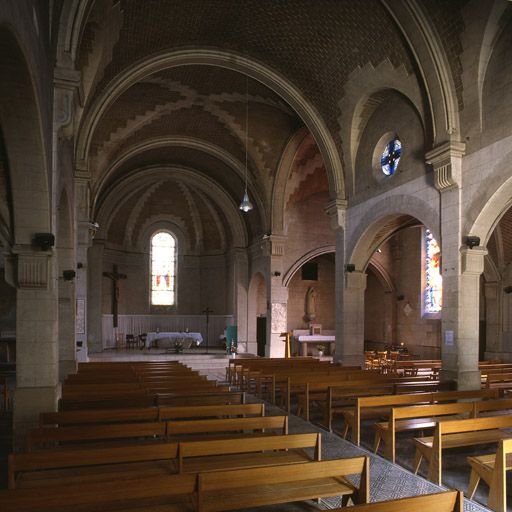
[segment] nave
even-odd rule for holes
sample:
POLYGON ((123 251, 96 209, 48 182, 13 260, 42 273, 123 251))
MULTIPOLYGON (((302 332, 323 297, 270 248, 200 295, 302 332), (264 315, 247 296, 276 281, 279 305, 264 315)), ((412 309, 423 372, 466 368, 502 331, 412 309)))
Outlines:
MULTIPOLYGON (((265 462, 267 471, 276 470, 276 460, 282 463, 289 457, 296 457, 278 468, 282 472, 297 464, 316 464, 315 459, 328 460, 369 458, 369 502, 376 502, 439 492, 447 487, 467 491, 469 467, 465 462, 466 453, 459 452, 445 461, 442 487, 412 473, 412 437, 397 439, 397 465, 371 452, 372 422, 363 422, 361 447, 288 411, 301 412, 301 393, 292 393, 290 403, 283 409, 248 393, 242 399, 238 389, 204 378, 176 361, 135 362, 109 363, 104 356, 102 362, 80 365, 79 372, 64 384, 61 412, 41 415, 41 428, 29 432, 30 453, 13 455, 10 461, 10 486, 15 491, 2 491, 1 497, 7 510, 44 511, 48 494, 61 492, 69 501, 79 496, 79 510, 136 510, 158 511, 197 510, 240 510, 255 512, 264 510, 296 512, 319 509, 336 509, 345 503, 340 496, 326 495, 319 501, 294 502, 289 496, 286 503, 275 504, 275 483, 271 481, 265 484, 269 502, 263 506, 234 508, 233 501, 242 499, 257 482, 250 480, 240 485, 234 477, 261 463, 255 452, 255 443, 289 443, 299 435, 321 433, 321 448, 298 450, 299 444, 271 454, 279 459, 265 462), (202 509, 195 497, 171 505, 166 495, 148 496, 143 493, 155 493, 164 475, 176 473, 176 461, 184 474, 212 470, 234 479, 233 484, 224 482, 224 499, 230 498, 230 505, 205 501, 202 509), (126 379, 133 369, 149 390, 157 391, 157 406, 141 407, 148 404, 148 393, 138 393, 126 379), (145 490, 131 500, 101 496, 101 490, 109 489, 113 496, 128 483, 145 490), (260 418, 255 408, 240 418, 210 419, 218 415, 225 417, 229 408, 260 407, 264 403, 264 417, 260 418), (240 435, 219 424, 228 421, 245 423, 243 441, 240 445, 240 435), (276 429, 273 435, 256 434, 258 421, 268 421, 268 430, 276 429), (101 498, 84 498, 83 493, 89 488, 95 490, 101 498), (173 443, 181 434, 177 452, 173 454, 173 443), (207 402, 209 419, 200 418, 207 402), (212 400, 219 395, 224 395, 216 406, 212 400), (187 456, 198 457, 187 466, 187 456), (80 463, 70 461, 74 456, 81 457, 80 463), (170 419, 179 412, 180 421, 170 419), (160 453, 151 454, 156 444, 160 453), (251 421, 256 428, 249 434, 251 421), (152 416, 158 410, 158 423, 152 416), (300 454, 310 460, 297 460, 300 454), (193 413, 195 420, 184 420, 193 413), (227 405, 238 400, 246 403, 227 405), (166 429, 158 430, 163 421, 166 429), (122 402, 124 409, 114 406, 122 402), (97 367, 105 368, 99 374, 97 367)), ((290 360, 259 360, 262 365, 282 365, 281 374, 293 365, 322 366, 324 372, 327 366, 312 358, 294 358, 290 360)), ((464 497, 464 511, 488 510, 476 502, 464 497)), ((65 501, 52 501, 51 510, 76 510, 77 503, 66 508, 65 501)), ((234 368, 249 364, 247 360, 231 360, 228 376, 233 381, 234 368)), ((335 416, 333 423, 335 433, 342 430, 341 417, 335 416)), ((241 387, 254 389, 250 378, 238 382, 241 387)), ((485 501, 486 490, 480 489, 476 496, 478 501, 485 501)), ((279 371, 269 370, 259 373, 276 377, 279 371)), ((376 376, 366 371, 367 386, 376 376)), ((281 388, 276 395, 278 403, 283 399, 281 388)), ((348 368, 336 368, 342 373, 354 371, 348 368)), ((312 406, 312 420, 318 419, 312 406)), ((220 376, 214 370, 208 377, 220 376)), ((352 476, 355 486, 362 484, 352 476)), ((510 407, 506 398, 502 403, 510 407)), ((321 476, 314 475, 316 483, 321 476)))

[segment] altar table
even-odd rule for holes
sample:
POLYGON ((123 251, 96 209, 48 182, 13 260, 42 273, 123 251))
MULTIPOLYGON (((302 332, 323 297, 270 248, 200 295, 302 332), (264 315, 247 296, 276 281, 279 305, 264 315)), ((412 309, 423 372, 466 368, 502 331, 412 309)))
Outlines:
POLYGON ((323 344, 329 344, 330 348, 329 352, 331 355, 334 353, 335 343, 335 336, 329 335, 300 335, 296 338, 301 345, 301 356, 308 356, 308 344, 318 345, 323 344))
POLYGON ((183 340, 184 348, 189 348, 191 343, 195 343, 195 345, 199 345, 203 342, 203 338, 200 332, 148 332, 145 346, 149 349, 153 345, 154 341, 162 339, 169 340, 170 342, 170 347, 173 347, 176 340, 179 339, 183 340))

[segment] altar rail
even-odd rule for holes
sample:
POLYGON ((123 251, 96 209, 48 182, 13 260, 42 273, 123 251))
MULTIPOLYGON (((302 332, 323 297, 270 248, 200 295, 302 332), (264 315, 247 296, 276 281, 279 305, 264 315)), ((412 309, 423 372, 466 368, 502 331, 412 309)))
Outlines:
POLYGON ((112 323, 113 319, 111 314, 104 314, 102 317, 102 326, 103 348, 115 348, 115 331, 120 333, 137 335, 143 333, 159 331, 168 332, 184 331, 187 329, 192 332, 200 332, 203 337, 203 346, 205 346, 208 333, 208 347, 221 346, 220 336, 223 335, 226 326, 235 324, 233 315, 210 315, 209 320, 209 333, 206 332, 206 319, 205 315, 176 315, 172 316, 160 315, 118 315, 118 328, 114 330, 112 323))

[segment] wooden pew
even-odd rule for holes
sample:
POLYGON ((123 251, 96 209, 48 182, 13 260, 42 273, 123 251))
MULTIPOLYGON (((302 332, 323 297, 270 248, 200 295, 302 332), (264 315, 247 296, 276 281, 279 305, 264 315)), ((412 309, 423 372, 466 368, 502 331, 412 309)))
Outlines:
POLYGON ((237 391, 232 391, 228 392, 217 392, 194 394, 156 394, 156 404, 159 406, 174 406, 197 405, 235 404, 245 404, 245 392, 237 391))
POLYGON ((460 420, 438 422, 433 436, 414 439, 416 450, 414 471, 417 472, 423 458, 430 462, 428 474, 428 479, 441 486, 442 476, 442 449, 471 446, 496 442, 510 437, 510 433, 503 430, 512 428, 512 417, 508 415, 460 420))
POLYGON ((198 483, 198 512, 214 512, 305 500, 333 496, 343 496, 345 502, 350 498, 357 503, 367 503, 369 498, 369 457, 358 457, 357 458, 310 462, 257 468, 213 471, 199 474, 198 483), (355 474, 361 475, 359 488, 355 487, 345 476, 355 474))
POLYGON ((361 422, 362 418, 380 417, 384 416, 389 417, 392 407, 405 406, 426 403, 435 403, 466 399, 473 399, 496 398, 500 395, 497 390, 478 390, 474 391, 438 391, 423 393, 416 393, 396 395, 397 394, 374 396, 365 396, 356 398, 354 406, 341 411, 344 417, 345 428, 343 434, 345 439, 349 429, 352 429, 352 441, 359 446, 360 444, 361 422))
POLYGON ((158 420, 162 421, 174 419, 209 417, 260 416, 265 416, 265 404, 230 404, 226 405, 222 404, 221 405, 179 406, 163 406, 159 408, 158 420))
POLYGON ((143 512, 162 511, 162 507, 167 512, 193 512, 195 508, 193 502, 197 487, 197 474, 175 474, 171 475, 146 478, 140 476, 136 479, 112 481, 28 489, 17 489, 0 491, 1 512, 68 512, 72 510, 77 512, 102 511, 132 511, 143 512))
POLYGON ((501 373, 492 373, 487 375, 486 382, 485 384, 487 388, 491 388, 500 389, 503 391, 507 391, 512 389, 512 372, 508 373, 504 373, 500 372, 501 373))
POLYGON ((31 451, 37 447, 48 445, 78 443, 109 440, 151 438, 165 438, 171 436, 204 433, 222 433, 245 430, 260 431, 267 429, 279 429, 282 434, 286 434, 288 427, 287 416, 263 416, 263 417, 181 420, 149 423, 124 423, 53 427, 46 427, 30 429, 27 434, 27 451, 31 451))
POLYGON ((77 447, 64 449, 43 450, 26 453, 14 453, 9 455, 8 462, 8 480, 9 490, 18 487, 62 486, 70 484, 119 479, 135 478, 141 475, 168 474, 177 472, 178 443, 156 442, 122 446, 100 447, 77 447), (133 463, 150 463, 154 464, 137 465, 133 463), (161 461, 168 461, 168 464, 162 464, 161 461), (155 460, 160 463, 155 465, 155 460))
POLYGON ((220 404, 218 405, 203 405, 195 406, 191 405, 170 407, 170 406, 142 408, 84 410, 72 411, 65 411, 40 414, 39 426, 60 425, 58 426, 73 425, 98 424, 98 423, 149 422, 163 421, 171 419, 202 417, 224 417, 249 415, 264 416, 265 404, 220 404))
POLYGON ((199 434, 219 434, 234 433, 242 431, 264 432, 268 430, 278 430, 281 435, 288 434, 288 416, 265 416, 263 417, 233 418, 194 420, 180 420, 167 422, 167 437, 177 440, 181 440, 179 436, 191 436, 199 434))
POLYGON ((202 472, 223 469, 231 469, 297 463, 321 459, 321 433, 309 433, 245 438, 241 439, 235 438, 216 440, 185 441, 179 444, 178 464, 179 472, 202 472), (304 450, 309 448, 313 450, 313 459, 304 450))
POLYGON ((467 459, 471 467, 471 475, 467 494, 471 500, 481 479, 487 483, 489 487, 488 509, 489 508, 497 512, 507 512, 507 494, 506 475, 507 471, 512 469, 512 439, 499 440, 498 450, 496 454, 468 457, 467 459))
POLYGON ((166 435, 166 422, 148 422, 146 423, 128 423, 102 424, 78 426, 46 427, 30 429, 27 433, 26 444, 26 450, 31 452, 34 448, 49 445, 54 445, 64 443, 78 443, 90 441, 129 439, 152 438, 158 437, 163 439, 166 435))
MULTIPOLYGON (((457 491, 453 490, 432 494, 422 495, 378 502, 374 502, 369 504, 357 505, 348 510, 356 512, 409 512, 419 510, 423 512, 463 512, 464 508, 464 500, 462 491, 457 491)), ((333 512, 346 512, 346 508, 339 508, 331 510, 333 512)))
POLYGON ((384 456, 394 463, 396 452, 396 433, 408 431, 422 431, 426 429, 431 429, 436 426, 436 422, 447 417, 454 418, 455 415, 466 414, 468 417, 473 414, 474 408, 472 402, 457 402, 459 403, 424 405, 406 407, 392 408, 390 418, 388 422, 381 422, 374 425, 375 429, 374 452, 377 453, 381 440, 385 442, 384 456))

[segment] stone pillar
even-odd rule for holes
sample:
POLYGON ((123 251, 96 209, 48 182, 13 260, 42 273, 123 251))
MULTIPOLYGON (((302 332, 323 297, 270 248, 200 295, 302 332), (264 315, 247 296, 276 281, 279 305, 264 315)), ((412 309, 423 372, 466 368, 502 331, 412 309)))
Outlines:
POLYGON ((480 373, 478 369, 479 305, 479 278, 483 270, 485 249, 478 247, 471 249, 462 244, 464 239, 470 233, 462 233, 462 196, 461 192, 462 182, 462 159, 465 149, 465 144, 456 142, 447 142, 427 153, 426 158, 427 163, 432 164, 434 169, 435 186, 441 192, 441 236, 443 295, 441 351, 442 361, 441 379, 445 380, 454 379, 457 383, 457 389, 480 389, 480 373))
POLYGON ((283 265, 283 260, 286 242, 286 237, 279 235, 272 235, 266 239, 266 245, 265 250, 268 261, 268 265, 266 274, 267 282, 267 302, 268 306, 267 315, 267 342, 265 353, 266 357, 285 357, 285 345, 284 338, 280 335, 288 330, 287 317, 288 289, 282 285, 283 265))
POLYGON ((88 255, 87 310, 87 337, 88 353, 93 353, 102 352, 103 348, 102 329, 102 306, 103 258, 105 245, 105 241, 95 239, 92 246, 88 249, 88 255))
POLYGON ((12 251, 16 259, 17 274, 16 367, 16 385, 14 405, 14 429, 15 435, 14 444, 17 449, 23 447, 26 430, 37 425, 39 413, 46 411, 56 411, 59 392, 58 377, 57 295, 56 290, 55 270, 51 251, 35 250, 29 246, 15 246, 12 251))
POLYGON ((502 317, 502 285, 501 281, 486 282, 484 286, 485 304, 486 342, 485 353, 485 359, 491 359, 498 358, 505 361, 503 357, 502 338, 502 317))
POLYGON ((234 292, 232 308, 237 329, 239 352, 244 352, 256 353, 257 346, 248 347, 248 257, 246 249, 242 248, 235 248, 233 252, 232 264, 233 266, 233 285, 234 292))
POLYGON ((88 362, 87 323, 88 285, 88 274, 89 270, 88 259, 88 251, 91 246, 97 228, 89 217, 89 205, 90 201, 89 186, 89 179, 87 173, 79 170, 75 171, 75 189, 76 211, 76 246, 77 274, 75 280, 76 303, 75 336, 78 362, 88 362))
POLYGON ((339 199, 329 203, 325 209, 330 218, 331 228, 335 231, 336 237, 335 272, 336 273, 335 290, 336 303, 335 307, 336 329, 336 339, 335 360, 345 365, 364 365, 364 294, 366 287, 366 274, 360 271, 352 271, 352 267, 347 267, 345 251, 345 235, 347 202, 339 199))

